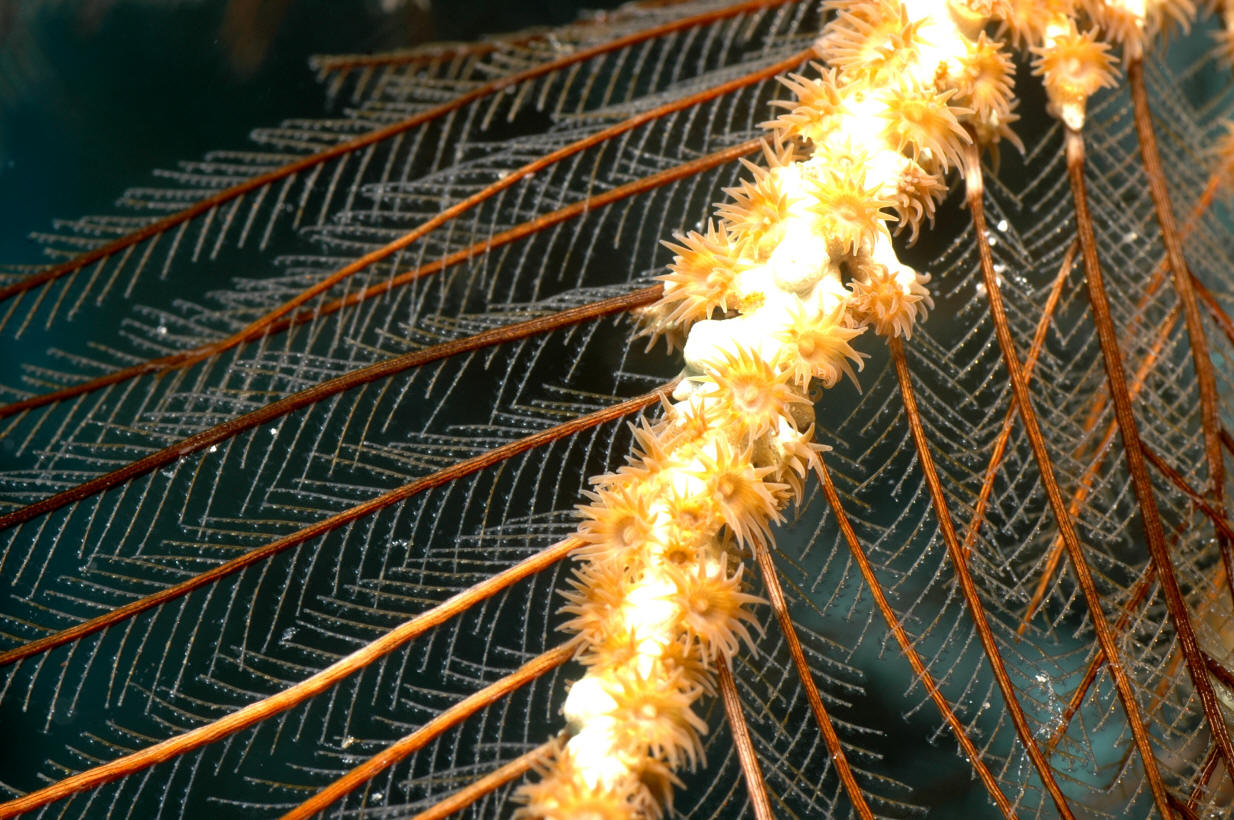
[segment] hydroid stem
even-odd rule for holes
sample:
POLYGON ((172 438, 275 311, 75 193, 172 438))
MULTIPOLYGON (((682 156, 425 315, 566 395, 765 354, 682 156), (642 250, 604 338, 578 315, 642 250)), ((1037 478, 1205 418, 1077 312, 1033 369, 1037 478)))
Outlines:
POLYGON ((901 341, 892 335, 887 340, 892 356, 911 433, 939 524, 941 533, 962 594, 972 616, 978 637, 981 642, 1017 734, 1044 786, 1062 817, 1073 818, 1073 814, 1061 790, 1028 722, 1004 663, 966 560, 960 548, 944 493, 930 451, 913 391, 910 372, 901 341))
MULTIPOLYGON (((991 452, 973 514, 968 525, 962 547, 963 554, 967 557, 975 545, 993 490, 1014 426, 1017 414, 1014 402, 1006 412, 1002 426, 991 452)), ((1037 360, 1045 341, 1046 335, 1052 321, 1078 249, 1078 242, 1074 241, 1070 245, 1053 283, 1038 321, 1024 366, 1025 380, 1031 381, 1037 360)))
MULTIPOLYGON (((436 273, 584 214, 712 168, 759 149, 763 140, 751 140, 706 155, 587 198, 520 224, 438 259, 307 310, 283 317, 246 341, 266 338, 377 297, 417 280, 436 273)), ((84 395, 147 374, 162 374, 188 365, 213 349, 213 342, 190 349, 151 359, 65 387, 0 406, 0 418, 16 415, 32 409, 84 395)))
POLYGON ((732 80, 709 87, 690 95, 667 102, 623 120, 546 154, 513 170, 476 192, 442 209, 427 220, 389 243, 356 259, 331 273, 251 322, 244 328, 188 357, 185 364, 192 364, 263 335, 278 320, 357 273, 409 247, 433 231, 524 179, 593 147, 604 145, 614 138, 677 112, 712 101, 796 67, 810 58, 812 51, 805 50, 770 65, 753 70, 732 80))
POLYGON ((1167 820, 1170 816, 1169 795, 1161 775, 1141 711, 1101 604, 1100 597, 1068 508, 1054 473, 1053 464, 1029 394, 1026 379, 1011 334, 1002 301, 1001 290, 987 238, 984 211, 984 184, 979 156, 975 147, 970 147, 966 167, 966 192, 988 300, 996 335, 1011 384, 1014 402, 1025 427, 1041 480, 1070 560, 1073 572, 1086 602, 1092 625, 1121 701, 1159 813, 1167 820))
POLYGON ((1124 447, 1124 453, 1141 513, 1148 548, 1177 638, 1194 687, 1200 699, 1208 728, 1229 770, 1234 759, 1234 745, 1203 660, 1184 596, 1179 585, 1173 562, 1165 543, 1164 532, 1153 488, 1146 468, 1142 442, 1134 416, 1115 331, 1104 286, 1088 204, 1084 176, 1085 158, 1083 137, 1077 130, 1065 128, 1066 165, 1074 202, 1091 309, 1101 348, 1113 405, 1124 447))
POLYGON ((498 345, 579 322, 626 311, 654 302, 660 295, 662 286, 657 285, 627 294, 561 311, 542 317, 498 328, 387 359, 320 383, 188 437, 117 469, 54 495, 0 516, 0 531, 6 530, 115 487, 219 443, 274 419, 359 386, 459 354, 498 345))
POLYGON ((887 599, 881 583, 874 574, 870 561, 853 528, 825 462, 820 457, 820 476, 826 498, 844 538, 879 611, 916 676, 951 730, 959 746, 985 786, 995 804, 1007 818, 1016 817, 1013 807, 982 758, 980 751, 973 742, 916 649, 912 640, 887 599))
POLYGON ((858 816, 867 820, 873 820, 874 816, 856 779, 840 741, 838 734, 821 698, 792 620, 779 578, 768 546, 762 538, 756 538, 752 546, 755 559, 760 568, 771 606, 786 642, 815 719, 837 772, 858 816))
MULTIPOLYGON (((1097 455, 1089 464, 1072 498, 1069 509, 1075 515, 1091 491, 1092 482, 1105 456, 1108 444, 1117 430, 1117 423, 1112 421, 1107 427, 1101 441, 1093 450, 1097 455)), ((1045 595, 1062 555, 1063 547, 1061 539, 1056 538, 1033 596, 1025 610, 1018 632, 1023 634, 1045 595)), ((1178 315, 1177 307, 1157 331, 1152 349, 1141 364, 1131 388, 1132 399, 1136 397, 1144 386, 1152 362, 1158 357, 1178 315)), ((1222 176, 1219 171, 1210 175, 1203 193, 1192 210, 1191 216, 1179 233, 1180 239, 1185 239, 1192 232, 1198 220, 1209 208, 1222 176)), ((1132 324, 1123 335, 1127 338, 1133 338, 1137 332, 1141 311, 1162 284, 1169 259, 1162 259, 1155 268, 1137 305, 1132 324)), ((1193 291, 1204 301, 1214 320, 1225 332, 1227 338, 1234 343, 1234 325, 1203 285, 1189 273, 1193 291)), ((1109 398, 1102 394, 1095 397, 1083 427, 1087 434, 1099 422, 1109 398)), ((1025 369, 1026 377, 1030 382, 1034 352, 1031 350, 1025 369)), ((1076 239, 1068 253, 1068 260, 1079 245, 1076 239)), ((1218 428, 1218 439, 1222 431, 1218 428)))
MULTIPOLYGON (((1161 162, 1145 83, 1142 59, 1136 58, 1127 63, 1127 74, 1134 110, 1134 117, 1143 163, 1176 293, 1183 310, 1200 397, 1200 405, 1209 483, 1207 491, 1216 510, 1224 517, 1226 472, 1219 436, 1221 425, 1216 382, 1209 344, 1183 248, 1161 162)), ((1216 537, 1219 551, 1225 568, 1230 601, 1234 604, 1234 545, 1225 534, 1219 532, 1216 537)))
MULTIPOLYGON (((488 82, 430 109, 320 152, 305 157, 225 189, 180 211, 158 220, 140 229, 62 263, 0 288, 0 302, 55 280, 167 232, 246 194, 386 140, 452 113, 474 102, 527 82, 553 74, 571 66, 645 41, 752 11, 795 2, 800 0, 748 0, 725 8, 678 20, 570 53, 520 72, 488 82)), ((794 63, 779 69, 783 71, 794 67, 794 63)))
POLYGON ((773 820, 774 816, 771 810, 765 783, 742 710, 739 695, 727 659, 720 655, 716 662, 720 693, 746 784, 748 796, 756 820, 773 820))
MULTIPOLYGON (((1116 420, 1110 420, 1097 445, 1092 451, 1092 457, 1076 485, 1067 510, 1073 515, 1077 515, 1091 494, 1100 469, 1108 454, 1108 447, 1118 430, 1116 420)), ((1064 545, 1061 536, 1057 536, 1049 551, 1036 588, 1017 631, 1022 635, 1050 587, 1064 551, 1064 545)), ((1153 345, 1138 367, 1131 389, 1133 401, 1147 384, 1147 378, 1152 371, 1179 317, 1179 312, 1175 308, 1165 319, 1155 334, 1153 345)), ((1083 428, 1088 433, 1101 419, 1100 409, 1105 409, 1106 396, 1099 396, 1094 400, 1093 409, 1083 428)))

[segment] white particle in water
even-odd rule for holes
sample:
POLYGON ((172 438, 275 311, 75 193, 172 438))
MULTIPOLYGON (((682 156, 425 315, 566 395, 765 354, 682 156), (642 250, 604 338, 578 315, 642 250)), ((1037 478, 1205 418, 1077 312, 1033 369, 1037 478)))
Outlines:
POLYGON ((1005 232, 1009 226, 1007 220, 1001 219, 996 225, 997 230, 1001 232, 1005 232))

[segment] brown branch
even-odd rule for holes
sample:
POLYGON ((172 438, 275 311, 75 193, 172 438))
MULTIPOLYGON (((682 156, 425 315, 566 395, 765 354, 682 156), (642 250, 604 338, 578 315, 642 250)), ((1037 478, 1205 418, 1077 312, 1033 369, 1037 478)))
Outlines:
POLYGON ((1012 806, 982 758, 980 752, 970 738, 920 656, 894 610, 889 603, 846 513, 829 471, 819 456, 820 477, 825 495, 861 574, 874 599, 877 607, 918 679, 952 731, 965 756, 994 801, 1005 817, 1012 818, 1016 816, 1012 806))
POLYGON ((94 262, 108 257, 183 224, 219 206, 257 189, 393 137, 458 110, 471 103, 588 60, 652 39, 742 14, 752 10, 778 5, 789 0, 754 0, 671 22, 572 53, 508 76, 495 79, 428 110, 320 152, 303 158, 220 191, 180 211, 67 261, 0 288, 0 302, 79 270, 94 262))
POLYGON ((1068 818, 1074 817, 1026 718, 1000 653, 966 560, 961 550, 940 480, 936 471, 915 399, 908 365, 901 341, 896 336, 889 336, 888 343, 894 362, 906 415, 924 478, 929 490, 940 528, 962 594, 971 614, 976 631, 1003 697, 1010 718, 1025 750, 1061 816, 1068 818))
POLYGON ((557 747, 557 741, 550 741, 518 757, 436 803, 428 809, 415 815, 411 820, 440 820, 471 805, 472 803, 524 774, 538 764, 550 758, 557 747))
POLYGON ((347 73, 354 69, 365 69, 400 66, 419 66, 450 62, 469 57, 480 57, 491 53, 503 47, 516 47, 544 41, 548 36, 543 31, 516 36, 498 37, 473 43, 433 43, 400 50, 394 50, 371 54, 339 54, 310 57, 310 64, 319 74, 336 73, 347 73))
POLYGON ((1198 816, 1191 810, 1190 806, 1171 793, 1170 798, 1171 808, 1186 820, 1200 820, 1198 816))
POLYGON ((773 820, 764 780, 745 720, 736 686, 726 658, 720 654, 716 659, 720 693, 746 784, 749 800, 756 820, 773 820))
POLYGON ((1116 334, 1105 291, 1087 199, 1084 177, 1084 145, 1082 135, 1068 127, 1065 132, 1067 170, 1074 201, 1092 313, 1097 331, 1116 417, 1124 445, 1124 453, 1139 507, 1149 551, 1173 626, 1193 684, 1200 699, 1207 725, 1227 765, 1234 759, 1234 746, 1200 654, 1200 649, 1167 546, 1151 480, 1148 475, 1142 443, 1133 413, 1116 334))
POLYGON ((1189 797, 1186 805, 1194 811, 1198 807, 1204 791, 1216 771, 1220 761, 1220 757, 1215 747, 1210 747, 1200 769, 1196 784, 1189 797))
MULTIPOLYGON (((1058 725, 1046 747, 1052 751, 1066 733, 1070 722, 1079 710, 1103 663, 1103 657, 1099 651, 1091 656, 1083 678, 1074 691, 1060 718, 1058 725)), ((1154 566, 1149 563, 1134 587, 1131 595, 1123 606, 1118 620, 1114 626, 1115 632, 1121 632, 1127 628, 1136 610, 1147 598, 1155 578, 1154 566)), ((1168 546, 1172 553, 1175 549, 1182 532, 1186 530, 1187 523, 1179 522, 1168 546)), ((1179 477, 1180 488, 1203 504, 1203 499, 1179 477)), ((1214 586, 1220 587, 1226 585, 1223 566, 1213 579, 1214 586)), ((1223 519, 1214 519, 1214 526, 1219 528, 1228 524, 1223 519)), ((1170 672, 1163 676, 1162 684, 1172 679, 1173 659, 1170 672)))
MULTIPOLYGON (((330 301, 312 309, 285 316, 246 341, 275 334, 366 301, 426 276, 431 275, 589 212, 715 167, 756 150, 763 144, 763 140, 752 140, 703 156, 584 199, 522 223, 439 259, 381 281, 362 290, 330 301)), ((90 393, 150 373, 163 373, 183 367, 208 352, 213 343, 140 362, 69 386, 0 406, 0 418, 90 393)))
POLYGON ((549 759, 557 747, 557 741, 550 741, 518 757, 436 803, 431 807, 415 815, 411 820, 440 820, 469 806, 476 801, 524 774, 538 764, 549 759))
POLYGON ((401 739, 353 769, 292 810, 283 815, 283 820, 302 820, 318 813, 391 766, 406 758, 434 739, 483 708, 504 697, 530 681, 568 661, 576 649, 575 642, 571 641, 536 657, 515 671, 462 700, 439 714, 419 729, 401 739))
MULTIPOLYGON (((1208 499, 1174 470, 1154 450, 1146 449, 1145 456, 1148 461, 1180 490, 1189 497, 1192 504, 1199 512, 1207 517, 1219 534, 1234 538, 1234 531, 1228 518, 1219 517, 1208 503, 1208 499)), ((1208 616, 1210 608, 1217 600, 1226 598, 1227 578, 1224 564, 1219 564, 1210 572, 1204 574, 1204 580, 1209 582, 1210 589, 1192 605, 1192 620, 1202 622, 1208 616)), ((1178 666, 1184 659, 1176 646, 1165 670, 1159 677, 1156 697, 1163 698, 1172 686, 1178 666)), ((1185 528, 1190 523, 1184 516, 1176 526, 1185 528)), ((1193 598, 1201 591, 1197 586, 1192 593, 1193 598)), ((1173 542, 1170 554, 1175 554, 1173 542)))
MULTIPOLYGON (((1118 431, 1116 419, 1108 423, 1100 441, 1093 451, 1094 454, 1077 483, 1067 510, 1073 515, 1078 515, 1093 489, 1094 483, 1109 452, 1109 446, 1118 431)), ((1158 330, 1152 346, 1138 368, 1130 388, 1132 400, 1136 399, 1147 383, 1148 376, 1158 360, 1167 340, 1179 317, 1178 310, 1172 310, 1158 330)), ((1063 549, 1061 538, 1057 536, 1052 544, 1032 599, 1027 607, 1018 631, 1022 634, 1044 598, 1060 560, 1063 549)), ((1100 418, 1094 412, 1086 422, 1084 428, 1085 432, 1090 431, 1100 418)), ((1106 398, 1102 395, 1093 403, 1104 408, 1106 398)))
POLYGON ((598 194, 527 221, 432 262, 383 280, 355 293, 324 303, 318 307, 285 317, 269 327, 266 333, 275 333, 365 301, 448 267, 460 264, 482 254, 562 223, 570 219, 718 166, 755 151, 765 145, 765 139, 755 139, 719 150, 598 194))
POLYGON ((1234 526, 1210 504, 1203 493, 1191 486, 1181 474, 1167 463, 1162 457, 1145 443, 1141 442, 1141 448, 1144 458, 1150 463, 1181 491, 1188 496, 1191 502, 1204 513, 1219 533, 1224 536, 1234 538, 1234 526))
POLYGON ((78 624, 0 654, 0 667, 82 638, 187 594, 289 549, 425 491, 479 471, 509 458, 655 404, 670 390, 670 386, 581 417, 498 447, 416 480, 328 517, 250 551, 193 577, 78 624))
POLYGON ((976 141, 969 144, 966 168, 966 193, 995 332, 1012 387, 1014 402, 1019 411, 1038 469, 1039 474, 1074 573, 1087 605, 1092 625, 1128 720, 1135 744, 1143 761, 1145 773, 1158 810, 1165 819, 1170 817, 1169 793, 1161 775, 1141 711, 1103 609, 1101 600, 1067 505, 1054 473, 1053 464, 1032 403, 1003 305, 1000 286, 993 267, 993 258, 987 241, 983 199, 984 185, 976 141))
MULTIPOLYGON (((992 450, 973 512, 963 541, 962 552, 967 557, 975 545, 1004 455, 1015 423, 1016 409, 1014 403, 1007 410, 1002 427, 992 450)), ((1056 276, 1037 324, 1024 367, 1025 379, 1030 381, 1048 330, 1078 249, 1078 241, 1073 241, 1066 251, 1063 261, 1056 276)))
POLYGON ((1222 307, 1215 297, 1193 273, 1191 279, 1194 289, 1209 311, 1210 315, 1220 328, 1230 343, 1234 345, 1234 321, 1222 307))
MULTIPOLYGON (((1047 591, 1063 551, 1061 539, 1055 538, 1038 585, 1017 631, 1022 635, 1047 591)), ((1076 491, 1070 506, 1073 516, 1091 491, 1090 483, 1104 459, 1107 446, 1117 429, 1116 423, 1111 423, 1094 451, 1099 455, 1090 464, 1076 491)), ((1133 339, 1137 331, 1142 309, 1161 286, 1169 260, 1164 258, 1156 266, 1137 304, 1137 309, 1124 336, 1133 339)), ((1189 236, 1199 219, 1211 205, 1221 179, 1220 173, 1214 172, 1209 178, 1206 188, 1194 207, 1188 221, 1178 234, 1182 238, 1189 236)), ((1206 303, 1219 323, 1223 322, 1227 335, 1234 343, 1234 324, 1199 281, 1190 274, 1194 289, 1206 303)), ((1082 429, 1087 433, 1095 427, 1108 402, 1105 394, 1095 396, 1082 429)), ((1159 356, 1164 338, 1171 331, 1164 326, 1159 331, 1154 347, 1148 358, 1159 356)), ((1142 366, 1132 386, 1133 399, 1142 387, 1147 370, 1142 366)), ((1034 355, 1031 350, 1025 370, 1027 379, 1031 382, 1031 363, 1034 355)), ((1171 327, 1178 311, 1173 311, 1167 324, 1171 327)))
POLYGON ((1210 672, 1214 678, 1226 688, 1234 692, 1234 674, 1220 662, 1207 652, 1202 652, 1204 660, 1210 672))
POLYGON ((181 440, 122 467, 54 495, 0 516, 0 531, 6 530, 134 479, 279 417, 356 387, 452 356, 500 344, 649 304, 659 298, 663 286, 657 285, 624 295, 568 309, 546 316, 494 329, 381 361, 323 382, 181 440))
MULTIPOLYGON (((1185 257, 1158 151, 1151 111, 1144 81, 1142 60, 1138 58, 1128 62, 1127 72, 1134 109, 1134 116, 1143 162, 1177 296, 1183 309, 1200 396, 1201 415, 1209 477, 1208 493, 1218 513, 1225 514, 1225 467, 1219 436, 1221 427, 1216 380, 1209 345, 1188 266, 1185 257)), ((1216 541, 1225 567, 1230 598, 1234 604, 1234 545, 1229 538, 1218 532, 1216 541)))
POLYGON ((580 539, 571 537, 455 595, 438 605, 392 629, 384 635, 297 684, 246 706, 229 715, 117 759, 66 778, 48 786, 0 805, 0 818, 7 818, 33 810, 110 781, 135 773, 226 737, 291 708, 329 688, 339 681, 399 648, 420 635, 509 586, 552 565, 583 544, 580 539))
POLYGON ((869 820, 873 820, 874 816, 853 773, 842 746, 837 732, 821 698, 792 620, 774 562, 767 546, 761 538, 755 537, 753 541, 753 552, 763 577, 769 600, 787 644, 800 680, 804 688, 812 711, 837 772, 858 816, 869 820))
MULTIPOLYGON (((1059 724, 1047 743, 1047 749, 1052 753, 1067 732, 1071 721, 1078 712, 1089 690, 1096 680, 1097 675, 1105 661, 1104 653, 1098 650, 1091 657, 1080 684, 1075 688, 1059 720, 1059 724)), ((1133 589, 1132 594, 1124 605, 1113 630, 1120 633, 1127 628, 1136 610, 1148 597, 1155 575, 1151 563, 1133 589)))

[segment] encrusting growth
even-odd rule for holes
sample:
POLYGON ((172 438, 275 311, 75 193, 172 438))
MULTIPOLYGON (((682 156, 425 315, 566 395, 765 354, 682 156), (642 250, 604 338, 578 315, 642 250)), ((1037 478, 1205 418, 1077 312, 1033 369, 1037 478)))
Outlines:
POLYGON ((1091 0, 1079 8, 1064 0, 833 0, 833 16, 815 45, 822 64, 780 80, 795 99, 777 102, 761 166, 743 162, 751 177, 731 187, 706 228, 664 244, 674 253, 662 299, 643 316, 643 333, 684 345, 684 375, 660 421, 635 428, 636 451, 618 471, 594 479, 578 532, 585 540, 564 609, 587 671, 571 688, 563 708, 571 733, 536 781, 520 787, 524 818, 660 817, 671 800, 676 770, 699 763, 706 726, 695 713, 698 698, 714 692, 713 665, 718 656, 730 657, 761 630, 752 608, 761 600, 745 591, 740 553, 754 539, 767 539, 786 506, 803 498, 806 474, 821 467, 809 392, 814 381, 827 388, 861 369, 864 357, 851 346, 866 331, 907 339, 932 306, 926 275, 899 261, 890 231, 907 229, 914 240, 947 190, 946 175, 961 166, 970 140, 988 148, 1014 136, 1013 64, 1003 42, 1032 49, 1055 113, 1074 129, 1082 125, 1086 99, 1112 80, 1108 46, 1078 22, 1083 14, 1131 54, 1157 24, 1189 15, 1187 0, 1128 4, 1091 0))

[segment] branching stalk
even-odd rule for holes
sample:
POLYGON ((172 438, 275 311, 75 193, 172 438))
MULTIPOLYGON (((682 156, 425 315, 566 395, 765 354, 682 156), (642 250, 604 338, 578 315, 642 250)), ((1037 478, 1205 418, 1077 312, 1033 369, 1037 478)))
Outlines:
POLYGON ((1103 281, 1084 180, 1084 143, 1082 134, 1068 127, 1065 131, 1066 164, 1074 202, 1091 308, 1101 348, 1115 414, 1123 441, 1126 460, 1141 513, 1149 554, 1155 569, 1173 626, 1193 684, 1201 702, 1207 725, 1228 769, 1234 759, 1234 746, 1200 652, 1200 648, 1165 540, 1163 526, 1148 472, 1123 368, 1122 359, 1103 281))
MULTIPOLYGON (((1128 62, 1127 73, 1134 109, 1134 116, 1143 162, 1177 296, 1183 309, 1200 397, 1200 406, 1209 478, 1208 492, 1218 513, 1224 517, 1226 472, 1219 436, 1221 427, 1216 380, 1209 345, 1190 272, 1185 259, 1181 236, 1177 227, 1159 154, 1145 82, 1142 58, 1128 62)), ((1225 567, 1230 600, 1234 605, 1234 544, 1222 533, 1217 533, 1217 544, 1225 567)))
POLYGON ((984 649, 1016 732, 1044 786, 1062 817, 1070 819, 1074 816, 1035 737, 1022 708, 981 602, 980 597, 957 538, 947 502, 934 463, 914 395, 908 363, 900 340, 893 336, 888 338, 907 418, 923 475, 929 491, 943 538, 960 590, 972 616, 978 637, 984 649))

